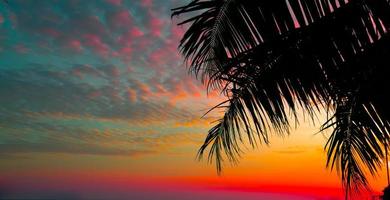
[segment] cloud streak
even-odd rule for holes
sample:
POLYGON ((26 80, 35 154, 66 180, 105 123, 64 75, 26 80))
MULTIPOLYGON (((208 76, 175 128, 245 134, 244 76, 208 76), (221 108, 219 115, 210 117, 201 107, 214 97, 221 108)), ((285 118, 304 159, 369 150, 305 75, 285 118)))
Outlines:
POLYGON ((207 127, 204 121, 197 120, 209 103, 202 98, 207 96, 197 81, 189 78, 177 51, 177 44, 184 31, 171 22, 170 9, 181 2, 176 0, 162 1, 141 1, 107 0, 88 1, 74 0, 66 1, 60 0, 55 3, 51 1, 13 0, 5 7, 0 7, 0 63, 0 133, 0 150, 8 155, 31 152, 40 153, 51 153, 88 154, 133 156, 137 155, 158 154, 180 145, 193 145, 201 142, 199 133, 206 131, 207 127))
POLYGON ((131 156, 129 157, 145 155, 156 153, 152 150, 140 150, 136 149, 126 150, 116 148, 112 148, 105 147, 103 148, 97 145, 75 144, 68 143, 64 144, 65 143, 53 143, 49 144, 43 143, 25 143, 21 144, 0 144, 0 152, 1 150, 0 158, 4 154, 8 154, 27 153, 58 153, 81 154, 97 155, 112 156, 131 156))

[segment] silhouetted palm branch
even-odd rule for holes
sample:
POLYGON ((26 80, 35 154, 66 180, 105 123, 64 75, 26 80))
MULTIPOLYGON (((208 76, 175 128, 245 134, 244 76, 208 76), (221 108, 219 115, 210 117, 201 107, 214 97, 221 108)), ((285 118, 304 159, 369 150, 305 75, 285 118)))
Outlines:
POLYGON ((333 127, 334 130, 326 146, 328 153, 328 165, 335 166, 339 169, 347 195, 364 187, 368 188, 365 167, 373 175, 381 165, 380 159, 384 158, 383 149, 390 137, 386 129, 390 115, 389 96, 382 93, 386 91, 390 69, 389 51, 390 3, 385 0, 352 0, 348 2, 333 0, 274 0, 270 1, 250 0, 195 0, 185 6, 173 9, 173 16, 188 13, 196 14, 179 24, 191 24, 180 43, 181 51, 190 64, 190 70, 208 84, 210 89, 218 88, 227 96, 228 101, 214 108, 225 107, 226 112, 217 125, 212 128, 199 152, 200 157, 204 152, 207 146, 211 145, 209 161, 214 155, 218 171, 222 170, 223 154, 234 163, 241 152, 240 146, 243 142, 243 133, 253 147, 258 142, 268 143, 269 130, 274 130, 279 134, 289 133, 290 125, 288 112, 292 112, 293 120, 297 123, 296 110, 301 108, 314 118, 316 110, 324 109, 333 114, 323 128, 333 127))

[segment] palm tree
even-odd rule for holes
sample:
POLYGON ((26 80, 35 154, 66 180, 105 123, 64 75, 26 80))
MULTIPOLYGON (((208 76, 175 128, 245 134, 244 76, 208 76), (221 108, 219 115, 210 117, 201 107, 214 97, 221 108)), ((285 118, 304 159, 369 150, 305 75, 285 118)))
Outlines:
POLYGON ((208 160, 215 161, 218 172, 222 170, 224 160, 237 163, 243 144, 246 140, 254 147, 259 143, 269 144, 270 130, 280 135, 289 134, 291 122, 298 123, 297 110, 301 109, 314 119, 320 110, 326 110, 328 119, 320 129, 334 128, 325 147, 327 154, 327 166, 338 171, 341 176, 347 199, 358 193, 361 189, 370 189, 366 178, 367 174, 375 175, 382 166, 390 136, 387 130, 390 128, 390 98, 388 94, 390 63, 390 0, 193 0, 186 5, 173 9, 173 16, 187 14, 187 18, 178 25, 189 24, 188 28, 181 41, 179 47, 189 66, 189 71, 193 73, 207 85, 209 90, 218 89, 228 99, 210 110, 224 108, 225 113, 215 126, 210 129, 198 155, 202 156, 210 145, 208 160))
POLYGON ((384 200, 386 200, 390 199, 390 185, 386 187, 383 191, 383 195, 380 197, 384 200))

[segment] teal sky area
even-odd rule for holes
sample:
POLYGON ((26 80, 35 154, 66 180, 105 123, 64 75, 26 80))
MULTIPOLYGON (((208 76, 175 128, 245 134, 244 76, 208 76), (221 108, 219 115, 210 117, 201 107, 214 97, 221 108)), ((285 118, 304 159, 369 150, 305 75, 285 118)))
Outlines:
POLYGON ((80 153, 115 154, 121 152, 126 154, 139 153, 147 150, 142 148, 143 144, 132 145, 116 150, 97 145, 93 150, 88 146, 92 139, 100 140, 99 135, 108 130, 120 141, 128 137, 135 139, 130 134, 138 134, 138 140, 147 139, 180 132, 195 132, 188 128, 169 128, 172 124, 193 119, 207 108, 207 98, 193 101, 193 96, 205 95, 201 86, 197 81, 188 75, 176 48, 184 29, 175 25, 170 16, 170 9, 183 3, 184 1, 50 1, 16 1, 1 2, 0 11, 0 63, 0 130, 1 154, 8 154, 36 151, 51 152, 68 152, 70 147, 77 143, 80 153), (152 136, 142 133, 148 130, 153 132, 158 126, 160 131, 152 136), (189 101, 196 106, 188 106, 189 101))

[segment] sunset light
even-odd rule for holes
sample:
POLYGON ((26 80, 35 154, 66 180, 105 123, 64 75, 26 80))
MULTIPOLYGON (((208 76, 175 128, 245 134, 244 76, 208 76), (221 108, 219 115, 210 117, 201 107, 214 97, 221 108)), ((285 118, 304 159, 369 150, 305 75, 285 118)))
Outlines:
POLYGON ((235 0, 0 0, 0 199, 93 199, 176 200, 309 200, 380 199, 383 191, 388 184, 388 152, 390 111, 388 93, 390 5, 386 0, 349 1, 339 0, 279 0, 273 1, 235 0))

